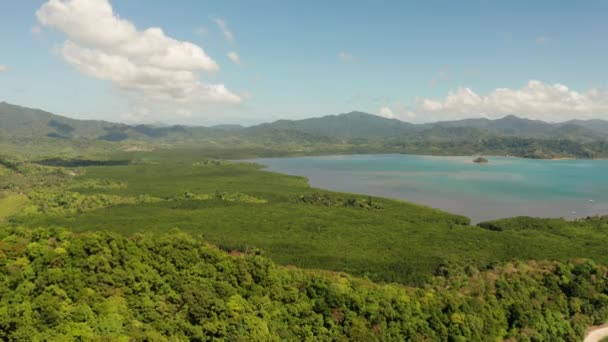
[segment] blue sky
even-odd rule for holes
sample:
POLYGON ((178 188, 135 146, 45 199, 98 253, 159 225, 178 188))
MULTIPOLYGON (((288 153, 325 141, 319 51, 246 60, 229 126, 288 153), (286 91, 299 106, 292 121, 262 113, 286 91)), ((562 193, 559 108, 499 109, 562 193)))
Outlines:
POLYGON ((608 44, 604 43, 608 30, 608 2, 600 1, 313 1, 184 1, 102 0, 7 1, 0 13, 0 66, 0 100, 40 108, 73 117, 133 122, 155 122, 202 124, 237 123, 249 124, 283 118, 302 118, 359 110, 415 122, 483 116, 492 118, 510 114, 555 121, 571 118, 608 118, 608 67, 608 44), (152 27, 162 28, 165 37, 180 42, 192 42, 218 67, 200 65, 182 70, 171 64, 168 69, 129 51, 102 44, 105 25, 94 21, 104 16, 93 13, 109 5, 113 11, 109 17, 130 22, 140 32, 152 27), (96 53, 120 57, 137 70, 158 66, 152 94, 143 77, 120 76, 115 69, 99 71, 104 66, 83 58, 96 53), (75 11, 60 10, 67 3, 92 15, 87 22, 79 22, 75 11), (208 85, 224 85, 218 96, 191 89, 208 85), (177 81, 169 86, 157 86, 161 76, 177 81), (233 63, 227 55, 237 53, 240 64, 233 63), (86 36, 79 35, 88 28, 100 28, 86 36), (219 22, 232 34, 233 40, 228 39, 219 22), (43 20, 36 14, 46 4, 43 20), (176 73, 197 79, 184 81, 176 73), (66 48, 67 41, 76 43, 74 49, 66 48), (100 6, 87 6, 88 1, 100 6), (183 92, 174 87, 188 88, 183 92))

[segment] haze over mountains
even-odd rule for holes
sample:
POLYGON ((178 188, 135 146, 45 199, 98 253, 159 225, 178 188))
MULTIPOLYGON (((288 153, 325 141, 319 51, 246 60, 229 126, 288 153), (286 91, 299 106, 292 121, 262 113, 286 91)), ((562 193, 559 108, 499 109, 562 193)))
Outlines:
POLYGON ((83 138, 109 141, 144 140, 167 138, 189 138, 208 135, 229 134, 247 137, 288 134, 300 139, 309 140, 319 139, 327 141, 362 139, 393 139, 398 138, 421 139, 433 139, 487 137, 491 136, 551 139, 566 139, 583 142, 608 139, 608 121, 600 120, 573 120, 561 123, 551 123, 521 118, 511 115, 495 120, 480 118, 421 124, 414 124, 356 111, 343 114, 297 120, 283 120, 246 127, 235 125, 219 125, 210 127, 177 125, 171 126, 145 125, 130 125, 103 121, 77 120, 44 111, 1 102, 0 107, 0 135, 8 137, 46 137, 60 139, 83 138))

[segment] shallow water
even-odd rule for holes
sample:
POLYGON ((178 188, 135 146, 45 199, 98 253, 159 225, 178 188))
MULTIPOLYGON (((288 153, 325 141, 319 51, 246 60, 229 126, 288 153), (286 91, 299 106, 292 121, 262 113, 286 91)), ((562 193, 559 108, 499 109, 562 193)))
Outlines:
POLYGON ((490 157, 487 164, 472 163, 473 157, 439 157, 389 154, 391 155, 362 155, 280 158, 260 158, 253 161, 267 166, 270 170, 309 178, 312 186, 338 191, 359 193, 407 200, 471 217, 474 222, 505 217, 522 216, 578 218, 586 216, 608 214, 608 160, 538 160, 504 157, 490 157))

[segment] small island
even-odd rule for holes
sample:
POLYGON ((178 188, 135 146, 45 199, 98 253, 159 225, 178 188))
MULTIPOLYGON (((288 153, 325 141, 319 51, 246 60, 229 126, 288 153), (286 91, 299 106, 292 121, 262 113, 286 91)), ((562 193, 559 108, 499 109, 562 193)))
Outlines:
POLYGON ((487 163, 489 162, 488 159, 482 157, 478 157, 472 161, 475 163, 487 163))

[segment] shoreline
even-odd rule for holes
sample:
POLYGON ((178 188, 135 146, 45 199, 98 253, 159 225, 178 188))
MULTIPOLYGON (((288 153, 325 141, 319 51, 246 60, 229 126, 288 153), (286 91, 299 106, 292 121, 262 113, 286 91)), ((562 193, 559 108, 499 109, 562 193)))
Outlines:
POLYGON ((240 157, 228 159, 235 161, 241 160, 264 159, 277 158, 275 159, 291 158, 314 157, 347 156, 370 155, 401 155, 414 156, 437 157, 467 157, 474 158, 480 156, 494 158, 507 158, 531 160, 557 161, 566 160, 583 160, 587 161, 600 160, 608 160, 608 157, 596 158, 559 157, 545 158, 535 158, 512 155, 480 154, 438 154, 416 153, 392 152, 388 151, 384 152, 354 152, 346 151, 342 152, 336 151, 331 151, 315 153, 314 150, 308 153, 296 152, 291 153, 287 151, 283 151, 283 153, 279 152, 279 155, 265 156, 253 155, 245 157, 240 157))
MULTIPOLYGON (((513 218, 521 216, 544 219, 561 219, 569 222, 597 216, 605 216, 608 212, 604 203, 599 203, 601 208, 589 207, 590 203, 597 207, 595 203, 585 199, 568 201, 556 200, 556 204, 551 206, 543 205, 543 201, 536 201, 528 200, 521 203, 514 203, 508 198, 491 202, 501 207, 514 205, 512 209, 502 213, 491 210, 497 215, 490 215, 480 214, 462 207, 447 205, 444 200, 435 200, 427 198, 421 198, 415 194, 408 196, 407 194, 389 193, 371 187, 365 190, 360 187, 356 188, 340 186, 336 187, 319 180, 309 174, 286 169, 272 165, 271 160, 275 160, 337 157, 338 158, 348 157, 383 156, 393 157, 406 156, 416 157, 451 158, 447 156, 410 155, 392 153, 388 154, 368 154, 334 155, 301 156, 255 158, 243 160, 232 160, 236 162, 248 162, 258 165, 263 171, 305 178, 311 187, 331 191, 353 193, 384 198, 390 200, 403 201, 413 204, 428 207, 448 213, 468 217, 473 225, 484 222, 513 218), (536 204, 539 206, 535 212, 525 209, 536 204), (560 210, 548 209, 558 206, 560 210)), ((528 158, 495 156, 499 158, 511 158, 525 160, 528 158)), ((451 156, 462 158, 466 165, 467 156, 451 156)), ((471 203, 475 202, 477 198, 470 198, 471 203)), ((469 164, 474 165, 472 159, 469 164)), ((557 163, 554 167, 560 167, 557 163)))

